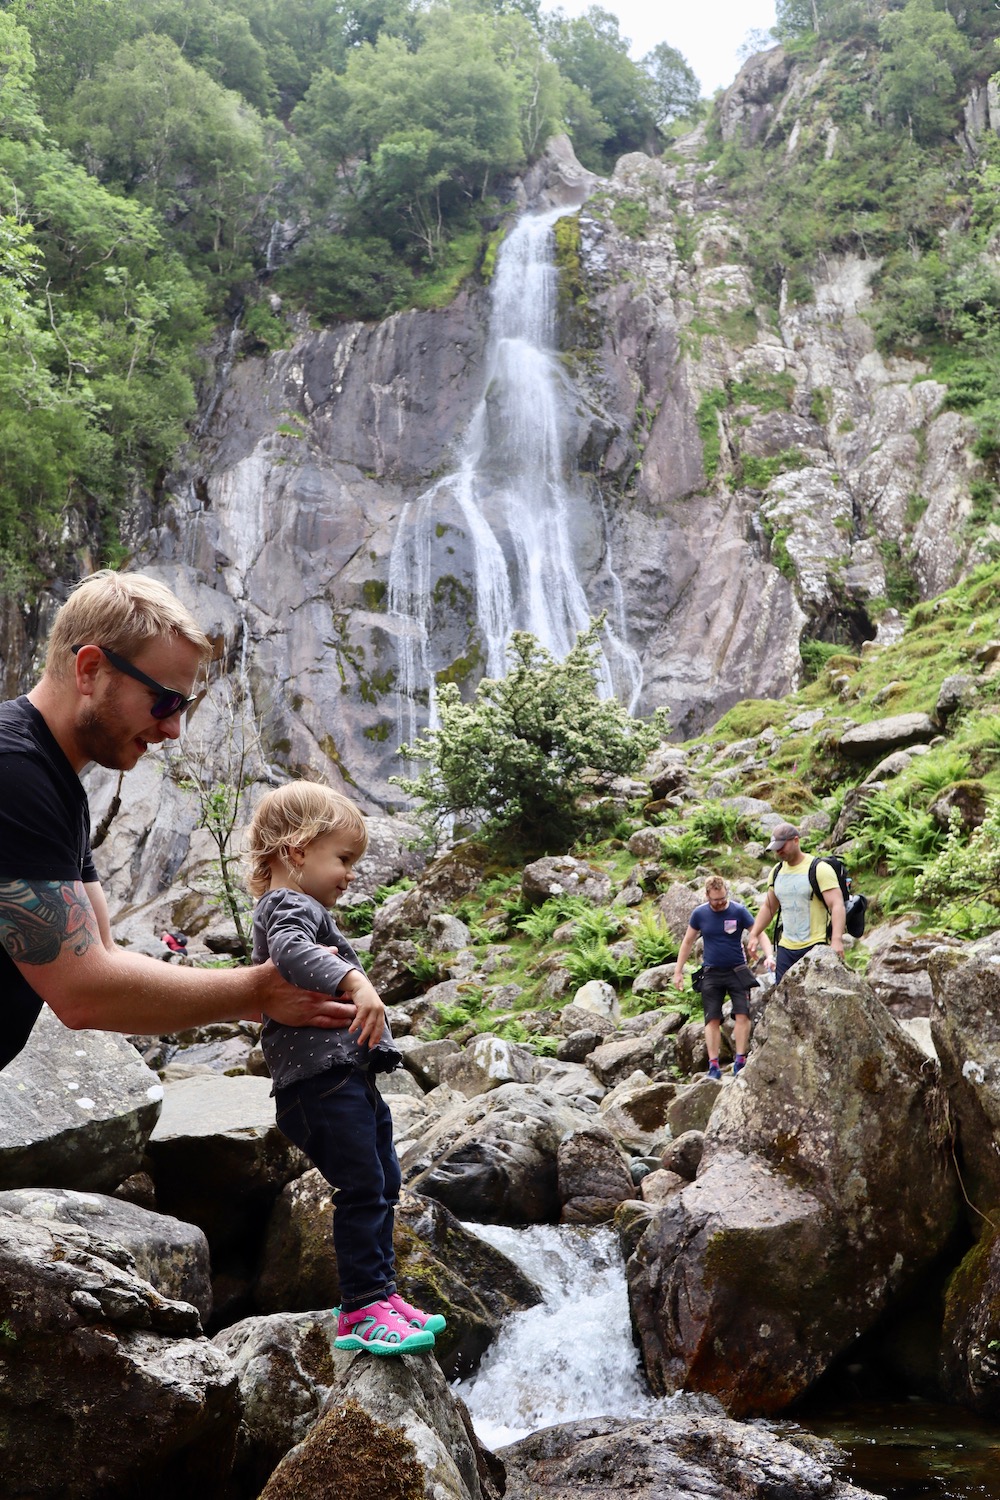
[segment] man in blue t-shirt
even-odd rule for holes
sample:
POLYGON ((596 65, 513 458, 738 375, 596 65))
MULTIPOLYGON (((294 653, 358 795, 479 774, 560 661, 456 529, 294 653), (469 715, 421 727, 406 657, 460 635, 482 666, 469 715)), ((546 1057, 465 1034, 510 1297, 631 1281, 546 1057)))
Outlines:
MULTIPOLYGON (((726 883, 721 877, 711 876, 705 884, 706 901, 693 910, 679 951, 674 974, 675 988, 683 988, 684 966, 698 937, 703 939, 704 972, 701 987, 710 1078, 721 1079, 719 1060, 723 1003, 727 993, 731 999, 734 1022, 734 1075, 738 1075, 745 1065, 750 1035, 749 992, 757 983, 747 966, 742 934, 753 928, 755 919, 745 906, 730 899, 726 883)), ((769 967, 774 968, 773 950, 764 933, 760 939, 769 967)))

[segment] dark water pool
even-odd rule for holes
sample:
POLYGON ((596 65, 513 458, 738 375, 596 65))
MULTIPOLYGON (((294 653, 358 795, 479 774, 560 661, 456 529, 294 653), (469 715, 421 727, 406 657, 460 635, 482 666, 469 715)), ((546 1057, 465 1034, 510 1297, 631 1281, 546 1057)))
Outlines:
POLYGON ((959 1408, 922 1400, 878 1401, 827 1407, 821 1414, 815 1411, 799 1418, 801 1425, 818 1435, 834 1440, 848 1455, 840 1473, 855 1484, 894 1500, 1000 1500, 1000 1425, 983 1420, 959 1408))

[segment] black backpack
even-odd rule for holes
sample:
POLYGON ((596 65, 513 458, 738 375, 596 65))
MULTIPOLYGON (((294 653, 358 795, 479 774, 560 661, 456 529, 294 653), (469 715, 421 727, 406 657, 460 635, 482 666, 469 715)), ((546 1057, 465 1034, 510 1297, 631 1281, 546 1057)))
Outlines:
MULTIPOLYGON (((821 862, 828 864, 835 874, 844 900, 846 918, 845 932, 855 938, 860 938, 864 933, 868 898, 860 893, 851 893, 852 881, 843 860, 837 855, 821 855, 813 858, 810 863, 808 877, 813 892, 818 899, 823 900, 815 867, 821 862)), ((772 885, 781 868, 781 861, 772 870, 769 884, 772 885)), ((775 942, 779 938, 781 930, 780 912, 775 932, 775 942)), ((828 917, 827 926, 827 942, 832 934, 832 922, 828 917)))

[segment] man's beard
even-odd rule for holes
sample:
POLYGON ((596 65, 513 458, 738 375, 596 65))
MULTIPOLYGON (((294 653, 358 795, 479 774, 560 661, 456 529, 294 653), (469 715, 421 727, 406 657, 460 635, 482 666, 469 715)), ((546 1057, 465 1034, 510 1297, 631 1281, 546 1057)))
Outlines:
POLYGON ((120 770, 129 768, 135 762, 128 756, 119 709, 119 696, 116 686, 111 686, 100 707, 88 705, 78 722, 77 731, 79 747, 88 760, 107 768, 120 770))

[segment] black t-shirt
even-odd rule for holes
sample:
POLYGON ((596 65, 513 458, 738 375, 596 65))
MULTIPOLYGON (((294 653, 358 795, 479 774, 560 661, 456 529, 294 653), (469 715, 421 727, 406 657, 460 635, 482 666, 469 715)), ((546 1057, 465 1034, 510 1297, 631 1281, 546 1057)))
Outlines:
MULTIPOLYGON (((95 882, 98 878, 90 848, 90 812, 83 786, 40 714, 25 696, 0 704, 0 881, 95 882)), ((0 947, 0 1069, 7 1065, 24 1046, 41 1008, 41 999, 23 977, 5 948, 0 947)))

